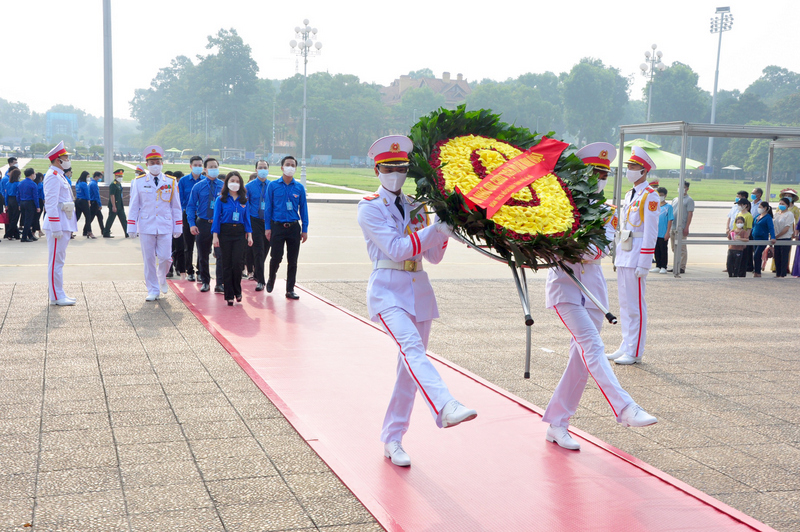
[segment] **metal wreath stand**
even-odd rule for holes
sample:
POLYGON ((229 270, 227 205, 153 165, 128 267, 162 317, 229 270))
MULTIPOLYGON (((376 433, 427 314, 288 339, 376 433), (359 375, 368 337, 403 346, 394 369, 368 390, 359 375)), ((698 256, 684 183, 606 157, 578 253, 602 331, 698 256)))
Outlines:
MULTIPOLYGON (((482 246, 452 230, 451 232, 453 237, 470 248, 474 249, 483 255, 499 262, 505 263, 510 267, 522 306, 526 328, 526 344, 524 371, 523 378, 530 379, 531 341, 531 327, 534 323, 530 310, 530 298, 525 270, 530 268, 524 265, 518 265, 513 257, 505 258, 489 250, 489 246, 482 246)), ((548 268, 557 267, 562 269, 570 278, 587 298, 591 301, 604 313, 605 317, 610 324, 617 324, 617 318, 611 314, 574 274, 571 268, 561 261, 556 263, 542 264, 541 268, 548 268)))

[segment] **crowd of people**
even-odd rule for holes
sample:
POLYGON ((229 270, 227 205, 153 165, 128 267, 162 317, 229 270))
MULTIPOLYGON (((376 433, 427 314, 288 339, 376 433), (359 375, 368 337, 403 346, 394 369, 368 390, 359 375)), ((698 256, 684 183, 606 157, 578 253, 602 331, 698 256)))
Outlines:
POLYGON ((16 157, 10 157, 8 161, 8 170, 0 181, 0 211, 3 215, 3 220, 5 229, 4 238, 10 240, 18 240, 22 242, 32 242, 43 236, 40 220, 42 215, 44 199, 43 184, 44 175, 31 168, 27 168, 22 172, 18 167, 18 161, 16 157))

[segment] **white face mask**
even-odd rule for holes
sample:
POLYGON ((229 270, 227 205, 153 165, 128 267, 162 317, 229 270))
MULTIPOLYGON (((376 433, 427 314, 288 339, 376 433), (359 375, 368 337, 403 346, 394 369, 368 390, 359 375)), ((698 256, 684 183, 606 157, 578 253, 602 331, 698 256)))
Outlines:
POLYGON ((607 179, 601 179, 603 180, 598 180, 598 182, 597 186, 598 192, 602 191, 605 187, 607 183, 607 179))
POLYGON ((67 170, 71 168, 71 161, 67 160, 68 161, 63 161, 62 159, 61 164, 62 170, 66 171, 67 170))
POLYGON ((407 175, 406 173, 395 172, 389 173, 379 173, 378 176, 383 187, 389 191, 396 192, 401 189, 406 179, 407 175))
POLYGON ((295 174, 296 168, 297 167, 289 166, 283 166, 282 170, 285 176, 291 177, 295 174))
POLYGON ((659 196, 661 202, 665 202, 666 200, 666 196, 664 195, 659 195, 659 196))
POLYGON ((643 170, 638 170, 626 169, 626 178, 630 183, 634 183, 640 179, 641 179, 644 174, 643 170))
POLYGON ((121 175, 117 175, 119 176, 115 176, 115 178, 117 181, 121 181, 123 178, 123 176, 121 175))
POLYGON ((758 210, 759 214, 764 214, 766 211, 766 209, 762 207, 759 207, 758 210))
POLYGON ((744 227, 745 224, 740 222, 741 223, 736 223, 736 227, 740 229, 744 227))
POLYGON ((746 207, 743 205, 741 205, 738 207, 740 212, 742 212, 746 211, 746 207))
POLYGON ((148 165, 148 170, 151 174, 152 175, 157 176, 161 174, 162 169, 162 165, 154 164, 149 166, 148 165))
POLYGON ((229 182, 227 186, 230 191, 236 192, 239 190, 240 186, 238 182, 229 182))

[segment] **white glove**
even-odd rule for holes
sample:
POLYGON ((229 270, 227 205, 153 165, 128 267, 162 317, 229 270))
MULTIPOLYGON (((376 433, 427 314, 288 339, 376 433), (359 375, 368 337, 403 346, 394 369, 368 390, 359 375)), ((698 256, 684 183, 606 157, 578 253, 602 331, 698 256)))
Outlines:
POLYGON ((177 239, 182 237, 182 232, 177 232, 172 234, 173 238, 173 239, 177 239))
POLYGON ((449 225, 445 223, 438 219, 433 225, 436 231, 445 236, 450 237, 454 236, 452 229, 449 225))
POLYGON ((642 279, 646 278, 649 272, 648 268, 637 267, 634 273, 635 277, 642 279))
POLYGON ((63 236, 63 232, 61 231, 54 231, 56 232, 52 232, 52 236, 57 240, 62 238, 63 236))
POLYGON ((139 235, 138 232, 129 232, 129 237, 133 239, 138 238, 139 235))

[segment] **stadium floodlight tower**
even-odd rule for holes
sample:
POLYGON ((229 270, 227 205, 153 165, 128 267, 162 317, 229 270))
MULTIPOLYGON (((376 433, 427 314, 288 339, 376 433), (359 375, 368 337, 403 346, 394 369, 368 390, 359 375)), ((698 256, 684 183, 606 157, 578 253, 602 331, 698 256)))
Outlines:
MULTIPOLYGON (((666 65, 660 60, 663 56, 663 52, 659 50, 657 52, 657 44, 651 44, 652 53, 649 49, 644 54, 647 61, 640 64, 641 75, 649 78, 648 105, 646 123, 650 122, 651 113, 652 91, 654 78, 656 70, 663 71, 666 69, 666 65)), ((649 135, 647 135, 645 139, 649 140, 649 135)))
MULTIPOLYGON (((711 18, 710 29, 710 34, 719 33, 718 50, 716 65, 712 102, 711 116, 710 123, 715 125, 715 117, 716 101, 719 73, 719 67, 722 37, 723 32, 731 30, 733 22, 733 17, 730 11, 730 7, 718 7, 716 10, 716 16, 711 18)), ((712 157, 714 138, 709 138, 706 167, 712 169, 712 157)))
POLYGON ((303 58, 304 62, 303 97, 303 125, 302 144, 301 167, 301 182, 305 187, 306 183, 306 135, 307 113, 307 69, 308 57, 319 54, 323 44, 316 37, 318 30, 309 26, 309 19, 303 19, 303 27, 295 27, 295 32, 297 40, 291 40, 289 44, 293 52, 303 58))

